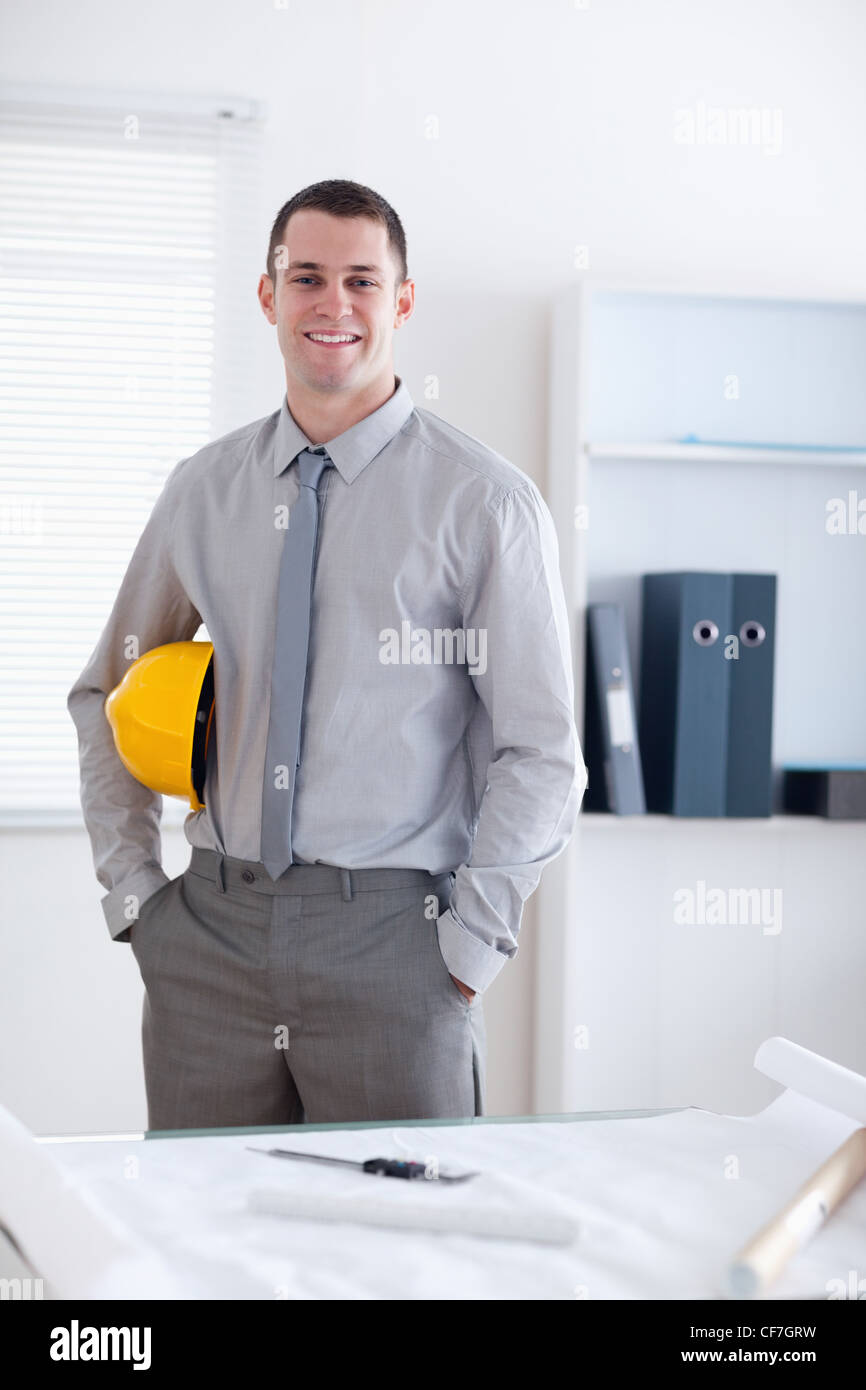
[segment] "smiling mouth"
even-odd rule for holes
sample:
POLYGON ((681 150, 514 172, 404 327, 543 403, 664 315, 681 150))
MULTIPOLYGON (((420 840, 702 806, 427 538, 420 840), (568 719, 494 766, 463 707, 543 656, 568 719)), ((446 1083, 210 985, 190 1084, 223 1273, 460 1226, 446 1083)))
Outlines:
POLYGON ((332 334, 308 332, 303 335, 308 340, 322 346, 329 347, 345 347, 353 345, 360 340, 360 336, 352 334, 332 334))

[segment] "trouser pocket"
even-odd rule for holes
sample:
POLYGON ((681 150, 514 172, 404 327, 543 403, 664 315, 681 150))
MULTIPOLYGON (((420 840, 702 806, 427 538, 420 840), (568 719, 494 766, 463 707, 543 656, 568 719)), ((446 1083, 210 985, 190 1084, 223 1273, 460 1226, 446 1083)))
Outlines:
POLYGON ((158 889, 140 904, 138 916, 131 928, 129 938, 133 951, 136 955, 141 946, 152 934, 154 927, 160 916, 164 906, 172 896, 181 874, 158 889))

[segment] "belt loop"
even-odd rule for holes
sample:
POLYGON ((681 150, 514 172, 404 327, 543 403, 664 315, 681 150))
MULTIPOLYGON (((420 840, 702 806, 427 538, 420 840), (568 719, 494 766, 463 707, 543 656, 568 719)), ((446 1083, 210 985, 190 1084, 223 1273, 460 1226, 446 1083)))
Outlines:
POLYGON ((220 893, 225 893, 224 854, 217 852, 217 862, 215 878, 217 888, 220 893))
POLYGON ((353 889, 351 873, 349 869, 341 868, 342 892, 342 897, 343 901, 353 901, 353 889))

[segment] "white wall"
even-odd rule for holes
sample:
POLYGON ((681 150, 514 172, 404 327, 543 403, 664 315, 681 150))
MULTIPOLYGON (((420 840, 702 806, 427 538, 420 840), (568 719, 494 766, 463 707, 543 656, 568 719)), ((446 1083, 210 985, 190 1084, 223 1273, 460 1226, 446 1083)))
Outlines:
MULTIPOLYGON (((855 297, 866 289, 866 184, 860 175, 866 96, 861 77, 866 11, 853 3, 737 0, 591 1, 588 8, 561 0, 472 0, 360 0, 251 6, 239 0, 152 0, 146 7, 123 0, 34 0, 5 14, 0 79, 233 93, 264 99, 270 109, 261 245, 277 209, 294 191, 322 177, 351 177, 374 186, 395 205, 405 225, 417 295, 416 317, 399 334, 397 365, 417 400, 499 450, 542 483, 546 444, 548 311, 560 288, 585 272, 575 268, 575 246, 587 247, 590 273, 647 283, 855 297), (675 142, 675 111, 701 104, 782 112, 782 148, 675 142), (425 399, 425 382, 438 377, 439 399, 425 399)), ((83 831, 5 832, 2 868, 4 915, 0 1097, 38 1131, 136 1126, 145 1120, 137 1049, 140 987, 129 951, 108 941, 83 831)), ((491 1040, 490 1110, 523 1113, 530 1105, 530 1002, 534 916, 530 903, 519 958, 502 973, 486 1002, 491 1040)), ((270 328, 261 320, 257 398, 250 400, 249 420, 277 407, 283 371, 270 328)), ((185 862, 184 841, 166 835, 166 868, 176 874, 185 862)), ((713 1078, 704 1077, 700 1103, 714 1104, 713 1078)), ((725 1088, 719 1106, 733 1106, 725 1088)))
POLYGON ((581 825, 576 947, 571 1022, 580 1027, 579 1044, 567 1049, 563 1109, 584 1110, 691 1104, 725 1113, 754 1113, 778 1093, 778 1087, 752 1068, 755 1052, 767 1037, 781 1035, 862 1075, 866 1070, 863 992, 866 970, 863 905, 866 886, 863 824, 832 822, 813 817, 715 821, 657 816, 624 818, 588 814, 581 825), (705 893, 762 889, 761 911, 738 908, 732 893, 728 921, 721 922, 697 905, 691 924, 675 920, 676 895, 686 888, 698 896, 702 879, 705 893))

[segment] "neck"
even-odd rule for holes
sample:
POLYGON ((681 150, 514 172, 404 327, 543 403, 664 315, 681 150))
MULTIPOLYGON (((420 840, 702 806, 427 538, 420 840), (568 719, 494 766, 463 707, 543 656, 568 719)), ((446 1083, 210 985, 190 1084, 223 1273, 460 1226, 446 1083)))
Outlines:
POLYGON ((295 382, 287 383, 287 402, 292 416, 303 432, 314 444, 329 442, 381 407, 396 391, 399 381, 391 366, 386 373, 361 391, 348 394, 314 391, 295 382))

